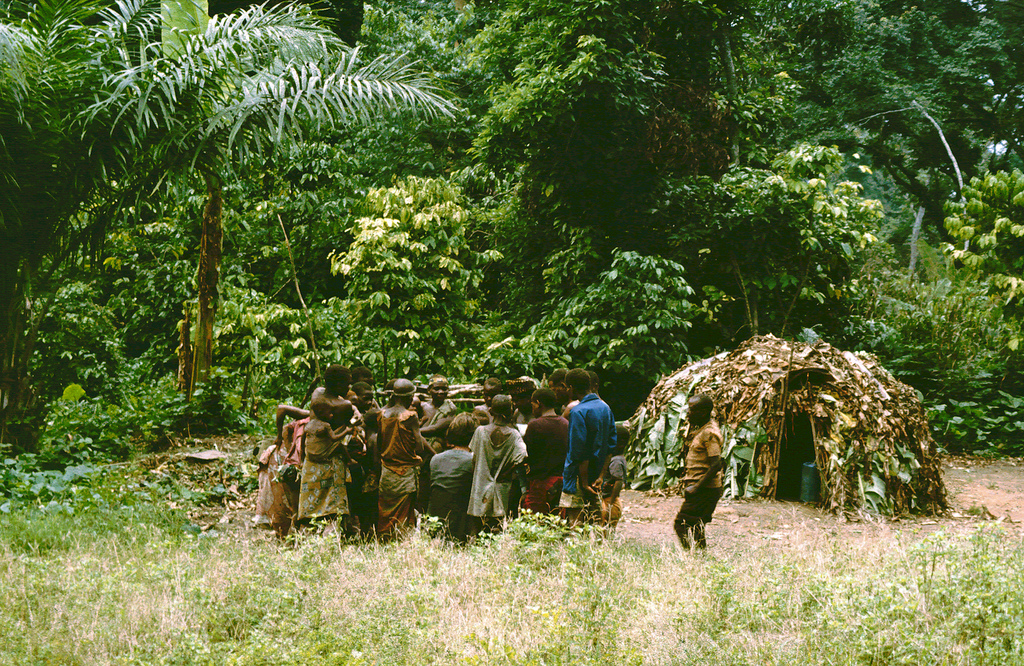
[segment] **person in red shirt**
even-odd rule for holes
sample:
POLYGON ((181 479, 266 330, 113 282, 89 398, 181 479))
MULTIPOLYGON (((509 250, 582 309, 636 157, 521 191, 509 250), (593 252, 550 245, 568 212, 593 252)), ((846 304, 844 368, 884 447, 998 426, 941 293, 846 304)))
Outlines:
POLYGON ((551 389, 540 389, 533 392, 531 402, 535 418, 528 423, 524 437, 528 459, 527 490, 523 502, 523 508, 538 513, 553 513, 557 510, 562 484, 562 471, 565 463, 569 421, 556 413, 557 397, 551 389))

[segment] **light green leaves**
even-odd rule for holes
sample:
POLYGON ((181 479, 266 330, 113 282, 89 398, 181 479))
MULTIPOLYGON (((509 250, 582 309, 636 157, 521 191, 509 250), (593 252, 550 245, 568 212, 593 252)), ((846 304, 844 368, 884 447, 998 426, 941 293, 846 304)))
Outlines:
POLYGON ((161 0, 161 17, 162 21, 161 38, 164 54, 171 57, 179 55, 185 50, 185 44, 188 39, 188 35, 199 35, 205 32, 210 20, 209 13, 208 0, 161 0))

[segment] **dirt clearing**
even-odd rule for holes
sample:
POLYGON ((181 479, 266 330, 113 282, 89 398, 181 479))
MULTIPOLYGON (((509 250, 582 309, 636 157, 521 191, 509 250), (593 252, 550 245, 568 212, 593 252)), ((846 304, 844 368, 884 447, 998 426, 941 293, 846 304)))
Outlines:
MULTIPOLYGON (((1023 532, 1021 525, 1024 521, 1024 459, 987 460, 978 458, 945 457, 942 464, 942 473, 949 495, 951 510, 948 516, 912 516, 893 519, 864 513, 831 515, 810 505, 796 502, 751 500, 722 500, 708 529, 709 543, 712 549, 737 547, 752 540, 777 541, 788 546, 824 537, 856 540, 881 537, 888 533, 905 532, 924 535, 940 529, 957 529, 988 521, 999 521, 1023 532)), ((655 544, 667 544, 675 541, 672 523, 682 499, 678 497, 631 491, 623 491, 623 519, 619 527, 620 537, 655 544)))
MULTIPOLYGON (((1024 459, 994 460, 946 455, 942 461, 942 475, 948 491, 951 509, 948 515, 892 518, 861 512, 832 515, 812 505, 786 501, 744 500, 722 500, 708 529, 710 551, 740 549, 754 542, 777 542, 782 548, 803 547, 824 541, 875 539, 902 534, 922 536, 941 529, 968 529, 977 523, 999 521, 1024 535, 1024 459)), ((184 450, 150 458, 151 474, 175 476, 189 486, 196 489, 224 488, 224 496, 220 503, 190 509, 189 518, 199 529, 233 534, 240 539, 255 529, 252 522, 256 496, 238 478, 255 470, 252 448, 264 444, 257 438, 230 437, 196 442, 188 449, 215 449, 229 454, 226 458, 202 462, 186 462, 184 450)), ((682 497, 627 490, 623 492, 623 517, 618 529, 618 538, 634 540, 654 545, 672 545, 677 540, 671 526, 682 497)))

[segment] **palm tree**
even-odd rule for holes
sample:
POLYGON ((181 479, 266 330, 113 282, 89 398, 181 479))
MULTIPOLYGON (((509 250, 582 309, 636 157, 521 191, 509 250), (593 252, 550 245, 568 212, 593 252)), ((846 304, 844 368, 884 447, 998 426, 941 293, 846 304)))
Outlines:
POLYGON ((8 417, 23 410, 32 400, 27 381, 27 369, 38 324, 44 319, 49 306, 46 285, 61 265, 95 240, 81 214, 102 176, 89 155, 88 145, 96 138, 77 119, 82 110, 90 104, 101 75, 92 64, 95 54, 87 25, 96 11, 84 2, 43 2, 29 9, 13 7, 0 19, 0 442, 9 441, 8 417))
POLYGON ((89 0, 43 0, 0 21, 0 182, 5 184, 0 200, 2 285, 0 297, 0 389, 5 418, 11 390, 22 384, 32 343, 32 324, 40 317, 31 297, 31 281, 42 265, 53 271, 92 240, 101 239, 106 208, 123 206, 148 193, 171 172, 194 171, 205 180, 207 199, 202 223, 194 365, 187 382, 188 389, 207 375, 212 359, 212 336, 220 269, 222 185, 236 161, 272 150, 285 139, 343 123, 367 121, 386 109, 405 109, 430 114, 451 114, 452 105, 403 59, 380 58, 361 65, 358 51, 347 47, 304 5, 288 4, 211 18, 205 27, 193 31, 173 27, 175 47, 164 49, 159 4, 150 0, 121 0, 98 12, 89 0))
MULTIPOLYGON (((272 9, 250 8, 232 15, 191 22, 191 26, 173 30, 173 49, 149 44, 136 55, 122 40, 131 33, 119 28, 132 25, 151 10, 139 0, 126 0, 109 13, 117 19, 108 33, 111 43, 123 43, 111 52, 114 61, 106 65, 105 97, 97 101, 91 112, 98 114, 113 112, 113 131, 125 133, 135 141, 154 138, 150 156, 175 168, 195 169, 204 179, 208 198, 203 218, 197 286, 198 296, 195 343, 192 349, 192 369, 179 372, 182 385, 190 394, 195 382, 205 379, 212 363, 212 340, 221 255, 222 181, 231 164, 252 152, 261 153, 279 144, 289 134, 298 134, 303 125, 313 131, 340 123, 369 120, 385 108, 402 108, 449 114, 450 106, 424 78, 400 60, 381 58, 359 66, 358 50, 350 50, 303 5, 283 5, 272 9)), ((191 2, 186 10, 176 14, 190 16, 191 2)))

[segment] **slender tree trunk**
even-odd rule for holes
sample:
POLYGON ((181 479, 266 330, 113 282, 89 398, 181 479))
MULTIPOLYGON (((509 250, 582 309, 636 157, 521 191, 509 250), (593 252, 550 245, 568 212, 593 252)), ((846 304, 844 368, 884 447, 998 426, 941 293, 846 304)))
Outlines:
POLYGON ((178 372, 177 377, 179 392, 190 393, 192 385, 193 357, 191 330, 191 302, 186 302, 183 307, 183 318, 179 325, 179 346, 177 351, 178 357, 178 372))
POLYGON ((214 173, 204 172, 208 198, 203 214, 199 266, 197 278, 198 303, 195 336, 195 342, 193 346, 193 369, 191 379, 191 389, 195 389, 195 384, 207 379, 212 365, 213 335, 213 327, 217 303, 223 237, 222 220, 222 185, 220 180, 214 173))
POLYGON ((909 281, 914 282, 916 278, 916 267, 919 255, 918 245, 923 219, 925 212, 925 208, 921 205, 916 214, 910 241, 909 281))
POLYGON ((756 302, 747 291, 744 279, 737 258, 731 254, 730 259, 735 275, 743 296, 746 313, 751 336, 758 336, 758 327, 757 304, 756 302))
POLYGON ((21 411, 24 392, 23 379, 19 371, 21 355, 23 325, 28 315, 26 311, 28 298, 24 295, 23 273, 17 266, 4 266, 5 278, 11 277, 10 283, 5 285, 4 301, 2 334, 0 338, 0 443, 12 443, 17 438, 9 430, 9 421, 21 411))
POLYGON ((310 340, 313 353, 317 377, 322 377, 319 353, 316 344, 313 326, 309 312, 301 291, 297 276, 297 270, 292 252, 288 235, 280 215, 277 215, 282 230, 286 247, 293 273, 293 279, 298 298, 303 309, 305 315, 310 336, 310 340))
POLYGON ((3 284, 0 328, 0 443, 19 443, 21 449, 26 450, 35 443, 35 434, 30 431, 12 433, 9 426, 12 419, 17 419, 33 404, 34 396, 28 374, 29 365, 41 323, 46 319, 56 296, 53 280, 56 270, 67 260, 68 250, 55 257, 48 270, 41 276, 36 276, 34 268, 27 259, 11 258, 11 264, 4 267, 0 274, 7 282, 3 284), (36 294, 49 292, 42 301, 36 294))
MULTIPOLYGON (((918 102, 914 101, 912 106, 916 107, 935 128, 945 149, 954 169, 957 179, 961 202, 963 199, 963 193, 964 183, 962 174, 955 156, 939 124, 918 102)), ((970 241, 965 239, 963 247, 964 251, 968 251, 970 241)))
MULTIPOLYGON (((729 33, 727 29, 719 35, 718 39, 726 75, 727 93, 729 97, 729 101, 735 110, 738 98, 738 86, 731 46, 731 38, 729 33)), ((733 134, 730 146, 730 155, 734 165, 739 164, 740 154, 738 128, 733 134)))
POLYGON ((808 255, 801 278, 795 293, 786 310, 779 337, 784 339, 790 317, 795 305, 800 297, 808 276, 810 264, 812 260, 808 255))

